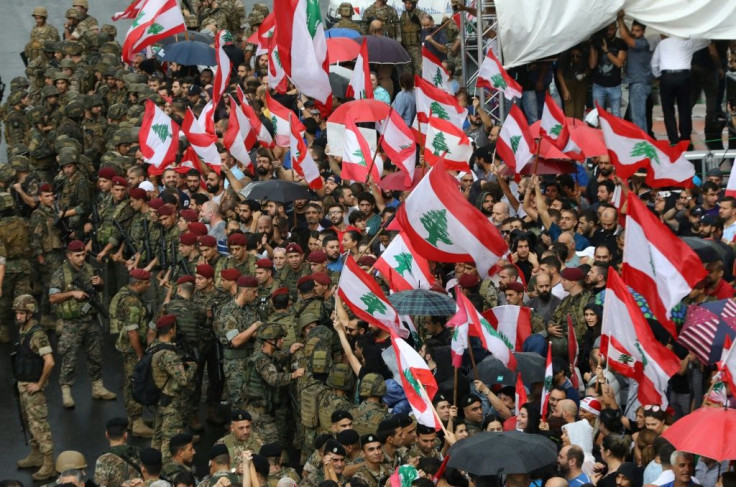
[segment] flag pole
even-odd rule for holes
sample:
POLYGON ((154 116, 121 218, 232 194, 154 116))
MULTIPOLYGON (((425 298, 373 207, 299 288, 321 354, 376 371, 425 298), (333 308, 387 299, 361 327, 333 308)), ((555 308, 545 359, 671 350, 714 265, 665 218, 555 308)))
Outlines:
POLYGON ((444 434, 447 435, 448 431, 442 422, 437 411, 428 394, 424 385, 420 381, 416 381, 421 390, 422 396, 428 399, 429 404, 432 409, 433 413, 440 425, 444 434))
POLYGON ((366 251, 370 249, 372 245, 375 241, 382 233, 388 225, 392 222, 395 217, 396 213, 394 213, 385 223, 381 225, 375 235, 371 238, 363 251, 359 253, 355 260, 357 261, 359 259, 366 253, 366 251))
POLYGON ((454 376, 453 397, 453 405, 457 406, 458 398, 458 386, 458 368, 454 366, 454 376))
MULTIPOLYGON (((367 177, 370 177, 372 169, 375 163, 375 161, 379 151, 380 145, 384 137, 385 129, 383 134, 382 132, 377 140, 376 149, 374 154, 370 165, 367 172, 367 177)), ((393 111, 393 107, 391 107, 388 116, 384 120, 384 124, 388 122, 393 111)))
POLYGON ((468 351, 470 358, 473 370, 474 376, 474 380, 479 380, 475 357, 474 356, 472 346, 470 340, 470 336, 468 333, 468 351))
POLYGON ((538 137, 534 139, 536 144, 537 144, 536 150, 536 154, 532 173, 536 176, 537 172, 539 157, 541 146, 541 142, 542 138, 538 137))

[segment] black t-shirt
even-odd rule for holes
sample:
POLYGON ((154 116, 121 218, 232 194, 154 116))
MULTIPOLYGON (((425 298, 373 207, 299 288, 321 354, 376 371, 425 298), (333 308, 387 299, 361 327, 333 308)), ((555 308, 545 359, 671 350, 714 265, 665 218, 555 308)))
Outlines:
MULTIPOLYGON (((619 86, 622 80, 621 75, 622 70, 613 64, 609 56, 604 53, 602 49, 598 49, 598 62, 592 74, 592 81, 600 86, 607 87, 612 87, 619 86)), ((608 50, 616 57, 621 50, 627 50, 627 45, 619 38, 607 41, 608 50)))

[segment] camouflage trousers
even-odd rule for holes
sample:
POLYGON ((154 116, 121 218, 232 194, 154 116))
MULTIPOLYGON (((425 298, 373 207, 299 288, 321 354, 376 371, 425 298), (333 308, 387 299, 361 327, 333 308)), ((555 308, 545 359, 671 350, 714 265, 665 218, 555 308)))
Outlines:
POLYGON ((406 50, 410 56, 412 60, 412 64, 414 69, 414 73, 421 73, 422 65, 421 45, 415 46, 404 46, 406 50))
POLYGON ((168 446, 169 440, 176 434, 184 432, 186 428, 185 423, 184 411, 186 410, 186 401, 179 398, 174 398, 168 406, 157 405, 154 414, 154 431, 150 447, 160 450, 162 454, 162 463, 165 464, 169 462, 171 455, 168 446))
POLYGON ((23 420, 31 436, 30 445, 38 448, 42 455, 48 455, 53 453, 53 445, 50 427, 48 421, 48 409, 45 394, 42 390, 32 394, 26 393, 26 387, 30 382, 19 382, 17 385, 19 393, 22 412, 23 420))
POLYGON ((135 369, 135 367, 138 362, 138 358, 135 352, 125 352, 123 355, 123 397, 127 416, 130 424, 131 424, 142 416, 143 409, 142 405, 133 399, 132 390, 132 385, 130 381, 135 369))
POLYGON ((246 411, 250 413, 253 419, 252 423, 253 427, 253 432, 266 443, 278 441, 282 448, 289 446, 282 442, 282 439, 278 421, 275 413, 273 414, 268 413, 262 408, 246 407, 246 411))
POLYGON ((195 377, 195 389, 193 395, 193 406, 198 406, 201 400, 202 385, 205 372, 207 373, 208 381, 206 404, 211 407, 215 407, 220 403, 225 377, 222 369, 222 365, 218 359, 218 353, 216 348, 220 344, 213 339, 201 339, 199 347, 199 361, 197 365, 197 373, 195 377))
POLYGON ((246 362, 245 358, 225 358, 223 361, 223 369, 225 377, 225 383, 227 387, 228 400, 231 410, 242 409, 245 402, 244 391, 245 385, 244 381, 246 374, 246 362))
POLYGON ((71 321, 61 320, 61 333, 58 344, 58 351, 62 359, 59 380, 59 385, 73 385, 77 370, 77 361, 82 351, 86 354, 88 375, 91 381, 102 380, 102 331, 98 323, 94 320, 83 321, 79 320, 71 321))
POLYGON ((43 254, 44 260, 44 264, 35 264, 38 273, 40 289, 40 304, 41 316, 51 316, 52 312, 48 294, 49 290, 49 283, 52 275, 62 264, 65 258, 63 248, 43 254))
POLYGON ((15 316, 12 309, 13 302, 16 297, 23 294, 31 294, 31 289, 30 272, 18 273, 12 273, 6 272, 2 285, 2 295, 0 298, 0 328, 10 329, 15 322, 15 316))

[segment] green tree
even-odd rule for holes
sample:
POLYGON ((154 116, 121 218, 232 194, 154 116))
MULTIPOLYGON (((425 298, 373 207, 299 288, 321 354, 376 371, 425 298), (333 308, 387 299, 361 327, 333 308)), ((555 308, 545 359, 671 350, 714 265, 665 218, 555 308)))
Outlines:
POLYGON ((277 49, 274 49, 273 57, 278 67, 282 68, 283 67, 281 62, 279 53, 277 49))
POLYGON ((161 25, 157 23, 153 23, 147 30, 147 34, 156 35, 163 31, 165 28, 161 25))
POLYGON ((505 90, 508 86, 505 80, 501 74, 499 72, 499 74, 492 75, 490 80, 493 87, 499 90, 505 90))
POLYGON ((442 75, 441 71, 439 67, 437 67, 436 72, 432 80, 433 84, 437 87, 442 88, 444 87, 444 84, 442 75))
POLYGON ((445 109, 440 103, 434 101, 430 103, 430 111, 431 115, 444 120, 448 120, 450 119, 449 115, 445 109))
POLYGON ((522 137, 518 135, 514 136, 511 136, 510 141, 512 150, 515 154, 517 151, 522 137))
POLYGON ((356 149, 352 154, 356 159, 356 163, 365 167, 366 166, 366 162, 362 152, 360 149, 356 149))
POLYGON ((550 134, 555 136, 558 137, 561 133, 562 129, 562 125, 558 123, 553 126, 550 131, 550 134))
POLYGON ((159 137, 162 142, 165 142, 171 135, 168 124, 153 124, 151 130, 159 137))
POLYGON ((366 312, 369 314, 374 315, 376 311, 381 314, 384 314, 387 310, 386 305, 373 293, 369 292, 361 296, 360 299, 366 307, 366 312))
POLYGON ((140 11, 138 15, 135 19, 132 26, 135 27, 139 26, 140 24, 140 20, 147 14, 143 11, 140 11))
POLYGON ((443 132, 437 132, 432 142, 432 147, 434 155, 439 156, 446 152, 446 153, 451 154, 448 146, 443 132))
POLYGON ((632 157, 642 156, 647 158, 651 161, 659 165, 660 161, 656 150, 653 145, 646 141, 639 141, 633 148, 629 155, 632 157))
POLYGON ((482 327, 483 327, 487 334, 502 341, 510 350, 513 350, 514 348, 510 341, 504 334, 500 333, 490 325, 490 324, 485 318, 481 317, 480 319, 482 327))
POLYGON ((441 210, 431 210, 425 213, 420 217, 420 221, 429 235, 426 240, 432 245, 436 247, 439 240, 448 245, 452 245, 453 243, 450 239, 447 224, 447 210, 443 209, 441 210))
POLYGON ((413 261, 413 257, 410 253, 406 252, 401 252, 396 255, 395 258, 397 265, 394 269, 398 273, 403 276, 407 272, 411 273, 411 270, 413 261))

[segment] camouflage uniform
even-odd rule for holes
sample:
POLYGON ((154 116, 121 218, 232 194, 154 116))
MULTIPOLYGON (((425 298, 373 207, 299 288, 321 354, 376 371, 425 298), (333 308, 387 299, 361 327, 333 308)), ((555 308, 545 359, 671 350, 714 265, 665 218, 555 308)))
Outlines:
POLYGON ((376 1, 363 12, 363 19, 366 25, 365 31, 368 32, 368 26, 372 20, 377 19, 382 21, 385 35, 396 40, 400 40, 400 32, 398 24, 399 21, 397 12, 395 8, 389 5, 378 6, 376 1))
POLYGON ((231 461, 231 468, 236 469, 239 467, 242 462, 242 452, 249 450, 255 452, 259 451, 263 444, 263 443, 255 432, 252 432, 246 441, 239 441, 230 433, 217 440, 216 444, 223 444, 227 447, 231 461))
MULTIPOLYGON (((27 134, 30 127, 24 110, 13 107, 10 107, 10 111, 6 114, 5 121, 5 140, 9 149, 16 144, 24 142, 27 134)), ((20 93, 15 93, 11 95, 11 100, 13 95, 20 95, 20 93)))
POLYGON ((218 7, 212 8, 207 8, 201 11, 199 16, 199 20, 200 26, 205 19, 213 19, 216 23, 218 31, 219 30, 228 28, 228 13, 226 9, 218 5, 218 7))
POLYGON ((352 19, 354 12, 352 4, 348 2, 342 2, 338 8, 338 12, 341 18, 334 26, 336 28, 345 28, 352 29, 362 34, 363 34, 363 30, 362 26, 358 23, 353 21, 352 19))
POLYGON ((36 263, 41 256, 43 259, 43 264, 37 266, 43 289, 41 299, 41 311, 44 316, 50 315, 51 311, 48 299, 49 282, 51 277, 64 261, 64 245, 61 232, 54 224, 56 216, 52 208, 39 204, 32 213, 30 219, 30 233, 33 237, 30 242, 30 247, 36 263))
POLYGON ((410 12, 404 10, 401 15, 399 21, 401 32, 401 41, 402 45, 411 56, 413 63, 415 72, 420 72, 422 64, 421 45, 421 19, 426 13, 416 7, 410 12))
POLYGON ((552 344, 552 351, 553 355, 562 357, 568 359, 568 340, 567 333, 568 327, 567 316, 570 315, 575 329, 576 336, 582 337, 588 327, 584 319, 584 307, 588 304, 593 294, 589 291, 583 291, 574 296, 570 295, 565 297, 555 310, 552 316, 552 322, 560 326, 563 333, 563 337, 549 337, 552 344))
POLYGON ((301 341, 301 337, 297 337, 297 330, 296 323, 292 307, 288 311, 284 310, 276 311, 267 317, 266 322, 280 324, 284 329, 286 333, 283 344, 283 349, 289 349, 292 344, 301 341))
POLYGON ((498 291, 491 279, 485 279, 481 282, 481 286, 479 292, 483 300, 483 305, 484 311, 498 306, 498 291))
POLYGON ((29 43, 25 47, 24 52, 28 61, 34 60, 43 53, 44 43, 47 41, 58 42, 60 38, 58 30, 53 26, 47 23, 41 27, 35 26, 31 30, 29 43))
MULTIPOLYGON (((84 219, 89 214, 91 207, 91 189, 89 181, 85 178, 81 171, 81 167, 77 164, 77 170, 68 178, 64 178, 58 199, 60 209, 65 211, 71 209, 75 209, 78 215, 68 218, 68 226, 81 234, 83 217, 84 219)), ((73 162, 77 163, 77 160, 72 161, 71 158, 72 149, 62 149, 60 156, 60 164, 73 162)))
POLYGON ((349 366, 345 364, 335 364, 330 370, 325 384, 333 389, 321 395, 319 402, 319 433, 331 433, 332 413, 337 410, 351 410, 352 404, 347 397, 354 385, 354 376, 349 366), (338 395, 338 391, 343 391, 342 395, 338 395))
POLYGON ((86 13, 77 25, 71 35, 74 39, 78 39, 82 38, 84 34, 90 31, 99 31, 99 27, 98 22, 95 18, 87 14, 86 13))
POLYGON ((423 453, 415 444, 411 449, 409 449, 405 457, 406 459, 415 458, 435 458, 439 460, 442 460, 440 453, 436 448, 432 448, 428 454, 423 453))
POLYGON ((221 306, 226 302, 229 297, 226 293, 214 287, 213 290, 208 292, 196 290, 193 297, 193 302, 197 308, 202 310, 205 318, 200 322, 199 339, 198 347, 199 351, 198 373, 196 379, 195 398, 200 398, 205 368, 206 366, 208 381, 206 403, 210 408, 215 408, 220 404, 224 382, 224 374, 220 360, 222 353, 222 348, 219 342, 215 339, 214 330, 214 317, 221 306))
POLYGON ((297 281, 302 277, 310 274, 310 268, 306 263, 302 263, 300 267, 296 270, 293 270, 288 264, 280 271, 278 279, 282 286, 288 288, 293 303, 297 298, 297 281))
POLYGON ((220 287, 221 279, 221 271, 230 268, 237 268, 241 275, 247 275, 251 276, 255 275, 256 264, 257 258, 253 255, 247 252, 246 258, 243 262, 239 262, 232 256, 219 258, 215 266, 215 283, 216 287, 220 287))
POLYGON ((483 431, 482 424, 480 423, 476 423, 466 420, 465 422, 467 431, 469 437, 474 436, 482 432, 483 431))
POLYGON ((267 480, 268 487, 276 487, 280 479, 286 477, 291 479, 300 485, 301 479, 299 475, 296 470, 290 467, 286 466, 280 466, 279 470, 269 473, 267 480))
POLYGON ((360 478, 367 483, 369 487, 381 487, 386 479, 391 475, 392 471, 384 463, 380 463, 378 473, 369 468, 367 464, 364 463, 362 467, 356 471, 352 478, 360 478))
POLYGON ((42 181, 51 183, 58 167, 55 158, 55 153, 53 149, 53 141, 49 132, 44 132, 35 126, 32 126, 28 135, 27 144, 30 151, 29 156, 32 168, 38 173, 42 181))
MULTIPOLYGON (((0 296, 0 342, 9 342, 9 324, 16 322, 12 309, 13 300, 22 294, 31 294, 31 266, 28 259, 29 251, 29 230, 26 221, 17 216, 0 217, 0 260, 5 262, 5 273, 2 285, 2 296, 0 296)), ((13 204, 12 196, 8 193, 0 193, 0 209, 12 208, 13 204)))
POLYGON ((189 473, 193 473, 192 468, 188 466, 181 463, 172 461, 172 462, 163 465, 161 472, 162 476, 168 479, 172 479, 178 475, 178 474, 187 472, 189 473))
POLYGON ((379 423, 385 419, 387 419, 391 416, 386 405, 381 402, 375 402, 363 401, 357 406, 352 408, 351 413, 353 417, 353 428, 360 436, 371 433, 376 433, 379 423))
POLYGON ((230 481, 231 485, 236 485, 240 484, 241 480, 239 476, 234 473, 227 471, 219 471, 214 473, 208 478, 200 482, 196 487, 213 487, 222 477, 226 477, 230 481))
POLYGON ((140 466, 139 452, 137 447, 130 445, 124 444, 111 447, 109 451, 103 454, 97 459, 94 471, 94 482, 101 487, 112 487, 121 486, 124 482, 141 477, 140 466))

